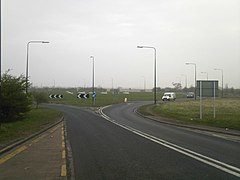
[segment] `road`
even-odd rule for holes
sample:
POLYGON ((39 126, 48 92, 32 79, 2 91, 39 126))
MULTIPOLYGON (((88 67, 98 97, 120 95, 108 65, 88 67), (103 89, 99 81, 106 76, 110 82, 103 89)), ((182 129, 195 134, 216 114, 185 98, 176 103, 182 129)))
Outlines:
POLYGON ((48 105, 52 108, 57 109, 63 112, 66 120, 68 138, 70 142, 72 151, 75 179, 239 179, 240 175, 240 146, 238 142, 231 141, 217 137, 199 133, 188 129, 164 124, 141 117, 134 112, 137 107, 143 104, 142 102, 136 103, 129 103, 111 106, 102 110, 102 115, 86 109, 69 106, 57 105, 48 105))

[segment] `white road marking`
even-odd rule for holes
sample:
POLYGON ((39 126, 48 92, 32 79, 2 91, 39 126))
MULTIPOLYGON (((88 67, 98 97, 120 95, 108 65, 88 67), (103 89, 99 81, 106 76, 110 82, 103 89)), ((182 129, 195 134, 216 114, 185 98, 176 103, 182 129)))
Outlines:
POLYGON ((131 127, 124 125, 121 124, 112 119, 105 114, 104 114, 102 110, 106 108, 106 107, 100 109, 100 113, 103 118, 112 123, 129 131, 140 136, 158 144, 162 145, 173 150, 192 158, 199 161, 214 167, 228 173, 238 177, 240 177, 240 169, 231 165, 227 164, 209 157, 203 155, 190 150, 174 144, 148 134, 140 131, 131 127))

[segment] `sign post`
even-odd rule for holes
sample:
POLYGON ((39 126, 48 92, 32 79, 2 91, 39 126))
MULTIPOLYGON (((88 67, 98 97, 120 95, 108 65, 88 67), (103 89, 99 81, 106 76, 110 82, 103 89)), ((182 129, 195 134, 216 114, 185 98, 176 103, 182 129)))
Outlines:
POLYGON ((93 105, 95 105, 96 97, 96 92, 94 91, 92 95, 93 101, 93 105))
POLYGON ((202 119, 202 81, 200 81, 200 119, 202 119))
POLYGON ((216 110, 215 105, 216 94, 215 87, 215 81, 214 83, 214 118, 216 118, 216 115, 215 108, 216 110))
POLYGON ((214 105, 213 113, 214 119, 216 116, 216 107, 215 103, 216 99, 216 96, 218 96, 218 81, 214 80, 198 80, 197 83, 197 92, 196 96, 199 96, 200 100, 200 119, 202 119, 202 98, 205 97, 209 97, 213 98, 214 102, 212 103, 214 103, 213 107, 214 105))

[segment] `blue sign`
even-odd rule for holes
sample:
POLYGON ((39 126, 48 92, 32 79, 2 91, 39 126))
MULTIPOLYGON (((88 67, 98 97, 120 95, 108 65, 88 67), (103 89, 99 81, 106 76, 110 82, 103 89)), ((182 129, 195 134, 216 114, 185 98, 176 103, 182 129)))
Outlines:
POLYGON ((92 97, 95 98, 96 96, 96 92, 93 92, 92 97))

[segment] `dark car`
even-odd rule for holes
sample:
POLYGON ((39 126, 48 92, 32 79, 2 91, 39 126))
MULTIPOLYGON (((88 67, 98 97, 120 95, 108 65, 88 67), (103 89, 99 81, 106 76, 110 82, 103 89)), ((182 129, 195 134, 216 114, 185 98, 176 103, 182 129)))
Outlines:
POLYGON ((190 92, 188 93, 187 94, 187 98, 194 98, 194 92, 190 92))

